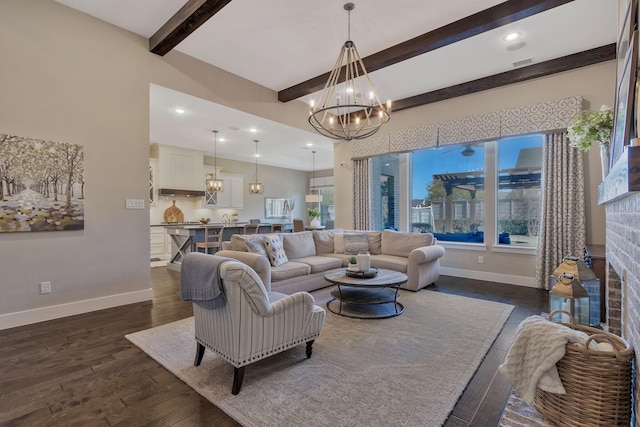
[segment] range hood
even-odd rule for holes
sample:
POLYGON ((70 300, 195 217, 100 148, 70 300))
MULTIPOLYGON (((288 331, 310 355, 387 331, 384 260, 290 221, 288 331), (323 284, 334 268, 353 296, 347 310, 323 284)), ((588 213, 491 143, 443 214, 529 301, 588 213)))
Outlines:
POLYGON ((163 188, 158 189, 158 196, 181 197, 204 197, 205 193, 204 191, 189 190, 169 189, 163 188))

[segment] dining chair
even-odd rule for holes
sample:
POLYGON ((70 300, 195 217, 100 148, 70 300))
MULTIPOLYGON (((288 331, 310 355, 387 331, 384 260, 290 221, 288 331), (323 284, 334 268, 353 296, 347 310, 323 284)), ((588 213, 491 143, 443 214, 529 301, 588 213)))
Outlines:
POLYGON ((245 224, 244 227, 244 234, 258 234, 259 232, 259 224, 245 224))
POLYGON ((217 250, 221 249, 222 243, 224 226, 204 226, 204 241, 200 242, 195 242, 195 248, 196 252, 200 252, 199 248, 200 249, 204 249, 205 253, 210 254, 208 253, 214 254, 217 250), (209 249, 213 249, 210 253, 209 249))

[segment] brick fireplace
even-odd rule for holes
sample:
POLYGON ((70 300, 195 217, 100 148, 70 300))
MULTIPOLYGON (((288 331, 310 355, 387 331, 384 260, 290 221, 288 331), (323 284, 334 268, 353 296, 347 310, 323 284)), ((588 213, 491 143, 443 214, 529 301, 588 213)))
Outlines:
MULTIPOLYGON (((640 190, 640 180, 638 174, 638 162, 640 155, 640 147, 633 147, 622 157, 629 157, 621 159, 624 167, 623 173, 613 169, 599 190, 599 201, 606 206, 606 251, 607 269, 606 292, 607 323, 609 331, 619 335, 632 344, 636 352, 635 367, 636 373, 638 368, 638 351, 640 347, 640 190)), ((636 419, 640 413, 638 382, 634 375, 634 412, 636 419)), ((615 168, 622 162, 617 162, 615 168)))

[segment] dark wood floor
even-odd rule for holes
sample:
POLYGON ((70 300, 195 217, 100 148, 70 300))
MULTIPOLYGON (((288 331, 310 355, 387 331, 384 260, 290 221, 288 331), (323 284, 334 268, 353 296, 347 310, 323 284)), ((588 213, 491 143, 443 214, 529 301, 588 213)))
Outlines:
MULTIPOLYGON (((239 425, 124 338, 125 334, 192 316, 191 304, 180 300, 178 289, 178 274, 163 267, 152 268, 154 300, 26 326, 0 331, 0 426, 141 426, 145 425, 180 426, 235 426, 239 425)), ((431 290, 508 303, 517 306, 500 335, 488 353, 445 425, 449 427, 466 426, 496 426, 511 387, 496 371, 509 346, 516 327, 522 319, 545 309, 546 293, 540 290, 443 276, 431 290)))

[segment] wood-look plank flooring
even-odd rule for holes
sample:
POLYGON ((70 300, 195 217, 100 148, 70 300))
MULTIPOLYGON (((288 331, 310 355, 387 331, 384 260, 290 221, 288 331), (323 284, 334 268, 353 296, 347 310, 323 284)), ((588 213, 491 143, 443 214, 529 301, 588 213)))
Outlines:
MULTIPOLYGON (((238 426, 237 423, 124 338, 126 334, 192 316, 192 304, 181 301, 178 288, 179 274, 163 267, 151 268, 154 300, 0 331, 0 426, 238 426)), ((546 291, 474 280, 443 276, 431 290, 502 302, 515 305, 515 309, 444 426, 496 426, 510 391, 510 386, 496 371, 508 348, 517 324, 528 315, 538 314, 546 308, 546 291)))

